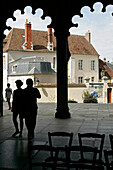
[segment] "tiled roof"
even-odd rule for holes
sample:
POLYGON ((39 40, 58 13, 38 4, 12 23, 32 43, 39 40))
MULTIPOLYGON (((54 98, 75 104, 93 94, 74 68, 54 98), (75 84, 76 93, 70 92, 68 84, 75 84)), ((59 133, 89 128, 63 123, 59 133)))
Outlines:
MULTIPOLYGON (((74 35, 70 35, 69 38, 69 49, 71 53, 79 54, 92 55, 99 55, 92 45, 88 42, 84 36, 74 35)), ((8 35, 4 40, 4 43, 6 43, 3 49, 4 52, 8 50, 23 50, 22 46, 24 43, 25 39, 23 35, 25 34, 25 30, 23 29, 13 28, 8 35)), ((49 50, 47 49, 48 33, 46 31, 42 31, 32 30, 32 36, 33 50, 35 51, 39 51, 48 52, 49 50)), ((53 33, 53 39, 54 51, 56 48, 56 39, 53 33)))
POLYGON ((107 78, 108 77, 113 78, 113 70, 111 68, 111 64, 103 61, 100 59, 99 60, 99 67, 100 69, 105 70, 107 78))
POLYGON ((69 48, 71 53, 79 54, 90 55, 99 55, 92 45, 92 44, 87 41, 85 37, 86 36, 75 35, 71 35, 69 38, 69 48))
POLYGON ((106 62, 107 66, 112 70, 113 70, 113 64, 112 64, 108 62, 106 62))

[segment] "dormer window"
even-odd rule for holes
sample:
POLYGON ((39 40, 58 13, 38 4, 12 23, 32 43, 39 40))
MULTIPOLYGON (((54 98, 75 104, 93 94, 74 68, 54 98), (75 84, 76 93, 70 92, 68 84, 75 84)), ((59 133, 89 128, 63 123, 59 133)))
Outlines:
POLYGON ((4 47, 7 43, 8 39, 6 37, 3 41, 3 49, 4 47))
POLYGON ((7 42, 3 42, 3 48, 4 48, 7 42))
POLYGON ((12 66, 12 71, 13 73, 16 72, 17 66, 17 64, 16 64, 12 66))
POLYGON ((25 38, 25 34, 22 34, 22 37, 25 38))

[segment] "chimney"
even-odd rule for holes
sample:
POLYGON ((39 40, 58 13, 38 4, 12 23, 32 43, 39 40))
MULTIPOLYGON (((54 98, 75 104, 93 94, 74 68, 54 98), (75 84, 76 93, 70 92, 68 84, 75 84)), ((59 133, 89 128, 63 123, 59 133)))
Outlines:
POLYGON ((31 27, 31 23, 29 22, 28 24, 28 19, 26 19, 25 28, 25 43, 24 41, 23 48, 26 50, 33 50, 32 38, 31 27))
POLYGON ((104 63, 106 63, 106 58, 104 58, 104 63))
POLYGON ((49 51, 53 51, 53 41, 52 32, 52 28, 48 28, 48 42, 47 47, 49 51))
POLYGON ((91 42, 91 34, 89 30, 87 30, 89 31, 85 33, 85 37, 90 44, 91 42))

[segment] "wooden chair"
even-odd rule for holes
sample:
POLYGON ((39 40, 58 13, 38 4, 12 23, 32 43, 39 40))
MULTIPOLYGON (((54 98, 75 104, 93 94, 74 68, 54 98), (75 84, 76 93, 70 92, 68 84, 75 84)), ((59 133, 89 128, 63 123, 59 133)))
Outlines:
MULTIPOLYGON (((97 147, 98 148, 97 152, 98 152, 96 160, 96 164, 98 165, 102 165, 103 167, 104 163, 102 160, 102 154, 104 142, 105 136, 104 134, 89 133, 80 134, 79 132, 78 136, 79 140, 79 145, 82 146, 86 145, 86 146, 90 144, 87 142, 91 141, 90 142, 92 141, 93 145, 92 147, 97 147), (84 141, 85 139, 85 143, 84 145, 84 141), (97 144, 95 143, 98 142, 97 144)), ((83 154, 81 151, 81 159, 84 160, 83 154)))
MULTIPOLYGON (((58 162, 61 166, 61 164, 65 164, 66 160, 65 146, 70 147, 72 145, 73 133, 65 132, 48 132, 49 144, 50 147, 58 147, 56 148, 60 151, 58 153, 57 166, 58 168, 58 162)), ((55 157, 55 156, 52 150, 51 151, 51 156, 46 159, 46 162, 50 162, 54 161, 55 157)))
MULTIPOLYGON (((95 169, 96 158, 98 149, 96 148, 91 147, 87 146, 72 146, 70 147, 66 147, 66 151, 67 165, 68 169, 74 168, 75 169, 79 169, 79 168, 83 170, 88 169, 92 170, 95 169), (81 154, 81 152, 85 155, 83 156, 89 157, 89 153, 90 155, 90 159, 92 156, 92 158, 89 163, 86 158, 84 162, 83 162, 79 159, 81 154)), ((100 170, 99 166, 98 169, 100 170)), ((97 170, 97 167, 96 168, 97 170)))
POLYGON ((48 168, 54 170, 56 169, 56 166, 58 154, 58 150, 59 149, 55 148, 45 145, 32 145, 34 146, 29 146, 29 170, 32 170, 33 167, 37 167, 37 168, 41 167, 42 170, 43 168, 43 170, 48 168), (48 156, 49 154, 50 156, 51 151, 54 152, 55 152, 55 158, 53 162, 45 162, 45 160, 48 156), (35 152, 33 151, 37 151, 37 153, 32 159, 32 152, 35 152))
POLYGON ((113 150, 108 150, 110 151, 104 150, 105 162, 105 163, 107 170, 113 170, 113 150))

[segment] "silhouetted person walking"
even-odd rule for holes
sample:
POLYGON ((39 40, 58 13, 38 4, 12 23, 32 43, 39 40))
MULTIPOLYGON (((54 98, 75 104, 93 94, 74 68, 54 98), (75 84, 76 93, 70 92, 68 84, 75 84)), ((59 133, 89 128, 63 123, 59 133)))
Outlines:
POLYGON ((24 113, 23 108, 23 89, 21 87, 23 84, 24 83, 20 80, 16 80, 18 81, 15 81, 17 88, 18 89, 14 90, 13 95, 12 110, 13 114, 13 122, 16 130, 14 134, 11 136, 15 137, 18 133, 20 137, 22 137, 23 123, 23 118, 24 116, 23 111, 24 113), (20 124, 20 131, 19 131, 17 119, 17 118, 19 114, 20 124))
POLYGON ((8 82, 7 86, 6 90, 5 88, 6 94, 5 95, 8 103, 9 109, 10 110, 11 109, 11 105, 10 101, 12 92, 12 88, 11 90, 10 85, 8 82))
POLYGON ((30 139, 34 138, 34 130, 36 125, 37 109, 38 108, 37 105, 37 98, 41 98, 41 95, 38 89, 37 88, 33 88, 33 83, 32 79, 28 79, 26 80, 27 88, 24 89, 24 96, 25 108, 24 106, 25 110, 25 121, 28 132, 28 139, 30 139))

